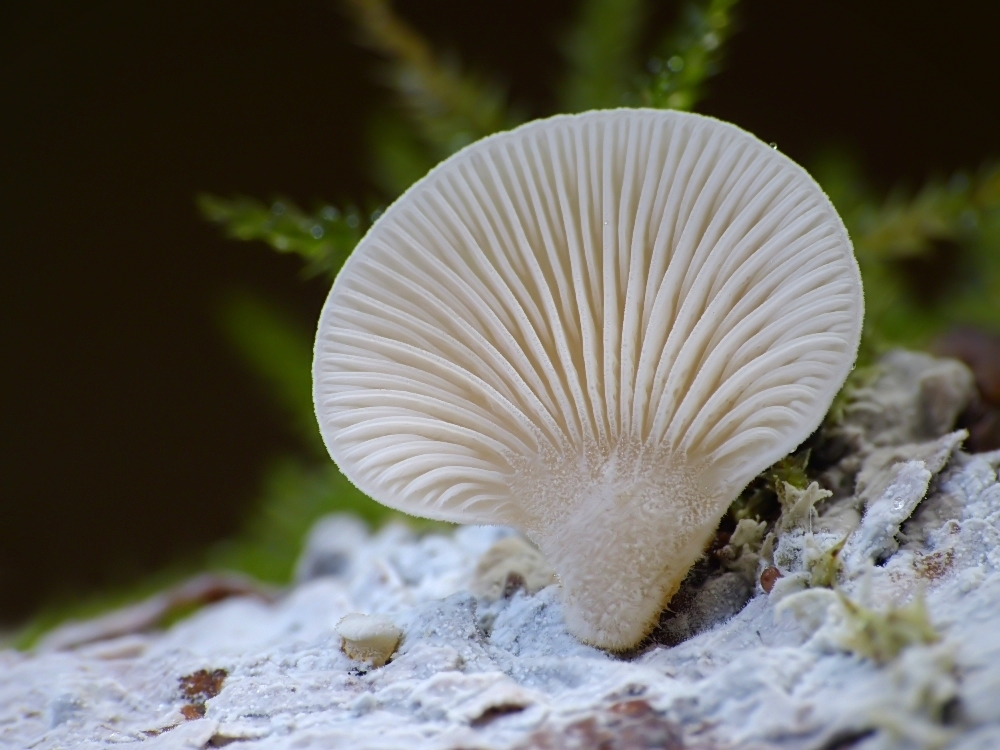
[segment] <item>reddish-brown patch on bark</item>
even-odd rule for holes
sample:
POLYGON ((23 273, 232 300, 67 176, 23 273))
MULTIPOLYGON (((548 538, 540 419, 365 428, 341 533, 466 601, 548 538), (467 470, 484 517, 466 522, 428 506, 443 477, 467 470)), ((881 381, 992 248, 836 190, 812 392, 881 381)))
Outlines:
POLYGON ((179 678, 181 694, 192 701, 203 702, 218 695, 228 674, 225 669, 217 669, 210 671, 203 669, 179 678))
POLYGON ((228 674, 225 669, 216 669, 211 671, 203 669, 179 678, 180 694, 190 702, 181 707, 180 711, 186 720, 192 720, 204 717, 206 712, 205 702, 218 695, 228 674))
POLYGON ((951 548, 946 548, 914 559, 912 565, 919 576, 928 580, 935 580, 944 576, 951 567, 954 560, 954 550, 951 548))
POLYGON ((762 588, 766 593, 770 593, 775 583, 782 575, 778 568, 773 566, 769 566, 762 571, 760 578, 760 584, 762 588))
POLYGON ((494 706, 489 708, 471 722, 471 726, 478 728, 487 724, 500 717, 523 711, 527 706, 515 704, 505 704, 494 706))
POLYGON ((669 721, 644 700, 632 700, 617 703, 605 709, 597 709, 593 715, 560 727, 544 727, 533 733, 524 744, 519 746, 519 750, 685 750, 680 727, 669 721))
POLYGON ((195 704, 186 704, 180 708, 180 712, 187 721, 203 718, 205 714, 206 708, 204 703, 199 703, 195 704))

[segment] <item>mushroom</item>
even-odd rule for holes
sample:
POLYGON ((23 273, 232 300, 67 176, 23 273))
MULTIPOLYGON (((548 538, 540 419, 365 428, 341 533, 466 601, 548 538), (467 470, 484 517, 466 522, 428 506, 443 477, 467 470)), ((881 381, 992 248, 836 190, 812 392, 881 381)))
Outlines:
POLYGON ((350 613, 341 618, 336 627, 336 631, 342 637, 342 651, 352 660, 367 662, 371 666, 375 668, 383 666, 392 656, 399 644, 403 632, 385 615, 367 615, 359 613, 350 613))
POLYGON ((820 188, 801 167, 743 130, 708 117, 669 111, 624 109, 552 117, 473 143, 438 166, 394 203, 363 238, 340 272, 323 309, 315 343, 314 396, 321 432, 331 455, 349 479, 375 500, 405 513, 452 522, 513 525, 539 546, 559 576, 565 624, 580 640, 610 650, 626 650, 642 640, 703 550, 727 508, 751 479, 814 432, 853 365, 860 336, 863 300, 859 271, 843 224, 820 188))

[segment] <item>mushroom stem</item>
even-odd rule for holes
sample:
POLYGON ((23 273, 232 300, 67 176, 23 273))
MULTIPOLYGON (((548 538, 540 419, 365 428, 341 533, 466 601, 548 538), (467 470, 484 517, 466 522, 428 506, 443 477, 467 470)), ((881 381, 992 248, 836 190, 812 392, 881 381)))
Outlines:
POLYGON ((616 652, 633 647, 648 634, 694 562, 700 557, 729 501, 708 490, 701 471, 670 455, 653 460, 633 451, 619 450, 605 457, 580 456, 550 464, 546 470, 531 471, 531 480, 516 491, 531 493, 535 507, 563 509, 559 517, 535 518, 528 531, 560 577, 565 622, 572 633, 586 643, 616 652))

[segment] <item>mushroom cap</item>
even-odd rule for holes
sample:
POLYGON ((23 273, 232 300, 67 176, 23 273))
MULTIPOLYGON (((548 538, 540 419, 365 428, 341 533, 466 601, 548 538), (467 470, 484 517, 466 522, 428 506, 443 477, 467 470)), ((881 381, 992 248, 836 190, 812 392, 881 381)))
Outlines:
POLYGON ((410 514, 461 523, 506 524, 519 528, 538 544, 561 578, 565 622, 581 640, 610 649, 627 649, 646 635, 711 536, 726 508, 752 478, 796 447, 819 425, 855 360, 863 314, 860 273, 841 219, 814 180, 790 159, 733 125, 699 115, 659 110, 623 109, 552 117, 473 143, 438 166, 394 203, 364 237, 339 273, 322 312, 315 346, 314 395, 321 432, 331 455, 349 479, 377 501, 410 514))

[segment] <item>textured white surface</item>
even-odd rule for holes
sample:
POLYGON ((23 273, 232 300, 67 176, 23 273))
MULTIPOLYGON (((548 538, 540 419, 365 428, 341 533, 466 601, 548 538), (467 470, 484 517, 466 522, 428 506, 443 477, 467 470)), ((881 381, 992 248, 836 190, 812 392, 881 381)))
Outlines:
POLYGON ((524 531, 537 543, 562 579, 567 620, 578 637, 614 649, 630 647, 645 635, 739 492, 757 474, 797 446, 818 426, 854 362, 864 305, 858 269, 841 220, 814 180, 791 160, 737 127, 698 115, 667 111, 623 109, 554 117, 482 140, 445 161, 394 203, 360 243, 338 276, 321 316, 315 350, 314 393, 321 430, 332 456, 349 479, 374 499, 408 513, 462 523, 508 524, 524 531))
MULTIPOLYGON (((813 623, 775 616, 774 598, 759 592, 736 617, 675 647, 656 647, 626 662, 581 644, 564 629, 556 586, 490 604, 466 592, 481 554, 508 530, 466 527, 452 535, 417 539, 397 526, 368 539, 353 532, 350 550, 330 521, 323 530, 346 556, 341 574, 302 583, 275 605, 238 598, 210 606, 165 633, 127 637, 68 652, 29 655, 0 651, 0 746, 7 748, 199 748, 239 738, 238 748, 522 748, 567 746, 566 733, 590 717, 608 717, 609 707, 643 699, 693 748, 821 748, 836 738, 863 737, 853 746, 864 750, 943 747, 983 750, 1000 746, 1000 485, 996 482, 999 455, 959 456, 931 483, 933 493, 961 509, 958 517, 937 524, 918 548, 906 544, 882 566, 845 570, 845 593, 878 609, 903 602, 923 588, 931 618, 944 638, 938 645, 912 647, 884 668, 836 648, 835 619, 817 609, 813 623), (386 666, 372 671, 344 656, 334 626, 348 612, 381 613, 399 625, 405 635, 396 657, 386 666), (208 700, 205 718, 184 722, 178 679, 199 669, 229 671, 219 696, 208 700)), ((924 474, 907 465, 887 492, 907 505, 926 491, 924 474)), ((872 528, 898 523, 876 511, 855 532, 857 539, 873 539, 872 528)), ((612 748, 641 747, 619 731, 612 748)))

